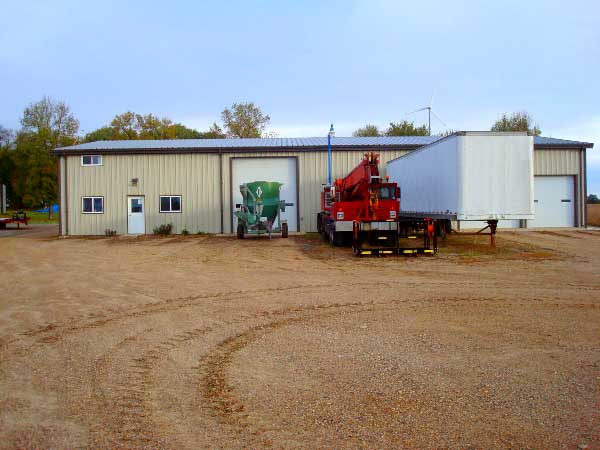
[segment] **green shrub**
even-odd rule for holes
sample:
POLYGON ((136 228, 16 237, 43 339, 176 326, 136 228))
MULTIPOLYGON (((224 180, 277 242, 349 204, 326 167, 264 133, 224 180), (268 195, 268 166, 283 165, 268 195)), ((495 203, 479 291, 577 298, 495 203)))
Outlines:
POLYGON ((173 225, 170 223, 166 224, 163 224, 153 229, 154 234, 161 235, 170 235, 172 232, 173 225))
POLYGON ((185 228, 184 228, 181 233, 183 235, 188 235, 190 234, 189 231, 185 228))

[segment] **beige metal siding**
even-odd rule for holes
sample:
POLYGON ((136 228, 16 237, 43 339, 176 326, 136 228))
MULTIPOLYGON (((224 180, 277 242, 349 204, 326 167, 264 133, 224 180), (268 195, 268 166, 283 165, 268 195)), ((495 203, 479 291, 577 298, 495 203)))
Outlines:
POLYGON ((535 150, 534 155, 534 175, 578 175, 579 171, 579 150, 535 150))
MULTIPOLYGON (((217 233, 221 231, 221 219, 224 232, 230 233, 232 211, 231 198, 230 157, 297 157, 299 210, 299 230, 304 231, 316 231, 316 215, 320 208, 320 197, 321 185, 327 181, 327 153, 322 151, 268 152, 253 153, 193 154, 175 154, 103 155, 103 165, 98 167, 82 167, 80 156, 62 157, 60 163, 62 188, 61 197, 61 215, 63 219, 63 234, 82 235, 102 235, 107 228, 114 229, 120 234, 127 234, 127 195, 144 195, 146 207, 146 232, 150 234, 155 226, 169 222, 174 224, 174 233, 180 233, 185 226, 192 234, 199 231, 217 233), (182 214, 159 214, 159 198, 161 194, 182 195, 182 214), (104 214, 81 214, 81 200, 82 196, 104 196, 104 214), (221 204, 219 180, 219 161, 222 157, 221 164, 223 214, 221 218, 221 204), (131 178, 139 178, 138 186, 132 186, 131 178)), ((575 175, 580 177, 579 150, 536 150, 534 154, 534 175, 575 175)), ((365 150, 334 151, 332 155, 332 179, 343 177, 359 163, 365 150)), ((386 162, 406 154, 407 150, 380 150, 381 175, 385 176, 386 162)), ((578 199, 578 215, 582 217, 581 209, 583 190, 579 188, 578 199)))
POLYGON ((184 227, 190 232, 220 232, 220 206, 218 176, 219 156, 212 154, 191 154, 147 155, 103 155, 103 166, 82 167, 80 156, 68 157, 66 180, 69 198, 68 218, 69 234, 76 235, 102 235, 107 228, 114 229, 120 234, 127 234, 127 196, 132 195, 145 195, 145 222, 146 232, 150 234, 155 226, 171 222, 174 226, 174 232, 179 234, 184 227), (182 213, 159 213, 159 195, 182 195, 182 213), (81 201, 83 196, 104 196, 104 214, 83 214, 81 201), (132 178, 138 178, 137 187, 132 184, 132 178))
MULTIPOLYGON (((228 153, 223 154, 223 174, 224 202, 223 215, 224 233, 231 233, 231 218, 233 211, 231 199, 230 158, 241 157, 245 158, 256 157, 298 157, 298 167, 299 227, 300 231, 309 232, 316 232, 316 216, 320 209, 320 197, 321 185, 327 182, 327 152, 318 152, 286 152, 228 153)), ((358 151, 332 151, 332 179, 343 177, 361 161, 364 150, 358 151)), ((385 165, 390 160, 406 154, 407 150, 388 150, 379 152, 381 164, 381 175, 385 177, 385 165)))

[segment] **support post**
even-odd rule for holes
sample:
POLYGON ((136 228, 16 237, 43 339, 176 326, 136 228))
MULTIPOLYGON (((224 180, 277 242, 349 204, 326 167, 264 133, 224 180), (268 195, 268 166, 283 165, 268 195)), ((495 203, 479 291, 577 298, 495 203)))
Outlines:
POLYGON ((1 190, 0 207, 1 205, 0 212, 3 214, 7 213, 6 212, 6 206, 7 201, 6 190, 6 185, 2 184, 1 186, 1 190))
POLYGON ((488 223, 490 230, 490 243, 492 247, 496 247, 496 232, 498 220, 489 220, 488 223))

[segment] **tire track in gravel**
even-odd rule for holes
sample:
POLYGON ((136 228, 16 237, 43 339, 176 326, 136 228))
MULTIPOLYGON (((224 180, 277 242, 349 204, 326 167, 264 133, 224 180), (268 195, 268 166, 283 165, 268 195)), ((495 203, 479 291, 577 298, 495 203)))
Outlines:
MULTIPOLYGON (((287 292, 294 293, 317 288, 335 288, 364 287, 364 283, 357 283, 331 284, 324 283, 299 285, 249 290, 238 290, 161 300, 140 305, 120 309, 109 314, 90 313, 80 316, 70 317, 69 322, 59 323, 52 323, 21 332, 19 337, 10 339, 6 337, 0 337, 0 354, 5 353, 10 347, 32 337, 33 342, 16 351, 17 356, 22 356, 38 345, 52 344, 60 341, 65 337, 72 334, 91 329, 96 329, 111 325, 116 322, 151 315, 170 312, 179 309, 196 306, 207 300, 229 300, 243 295, 262 294, 266 292, 287 292)), ((520 280, 518 288, 536 288, 536 290, 546 290, 552 295, 548 298, 555 298, 556 286, 541 286, 532 280, 520 280)), ((378 286, 392 288, 402 287, 404 289, 419 286, 419 281, 412 281, 407 283, 388 281, 377 281, 378 286)), ((481 288, 481 282, 454 282, 447 280, 438 282, 446 288, 450 285, 457 285, 464 289, 470 287, 481 288)), ((570 289, 578 291, 600 291, 600 286, 585 286, 568 283, 570 289)), ((486 282, 486 288, 507 288, 506 282, 486 282)), ((429 287, 433 287, 435 281, 429 280, 429 287)), ((514 283, 509 289, 515 290, 514 283)))
MULTIPOLYGON (((112 446, 122 448, 167 448, 168 444, 160 439, 157 435, 152 422, 153 409, 149 401, 149 397, 152 392, 152 370, 159 360, 165 357, 168 352, 213 331, 213 327, 201 327, 179 333, 145 351, 140 355, 132 358, 127 368, 122 368, 128 372, 124 382, 116 391, 116 397, 109 400, 111 404, 110 415, 105 422, 106 427, 99 430, 102 439, 109 439, 112 446), (107 437, 107 432, 112 438, 107 437)), ((98 380, 95 380, 97 390, 99 389, 98 380)), ((99 408, 101 412, 107 410, 99 408)))
POLYGON ((262 448, 271 446, 270 441, 260 438, 261 432, 257 430, 251 430, 251 425, 247 420, 243 405, 236 401, 231 393, 233 389, 227 381, 227 370, 236 353, 263 335, 285 326, 331 316, 343 311, 355 313, 372 311, 376 308, 399 304, 393 301, 384 302, 368 301, 369 302, 338 303, 319 305, 308 307, 283 309, 269 314, 274 320, 248 327, 242 332, 229 336, 218 344, 201 360, 196 368, 201 374, 198 384, 200 393, 198 400, 199 411, 202 405, 209 410, 209 415, 220 424, 232 428, 235 434, 243 434, 242 441, 251 448, 262 448))
MULTIPOLYGON (((408 301, 360 302, 343 304, 319 305, 308 308, 297 308, 279 312, 281 316, 276 320, 263 324, 255 325, 238 334, 229 337, 222 341, 207 354, 200 363, 198 367, 201 374, 199 384, 200 391, 216 420, 223 424, 234 428, 238 433, 244 433, 243 442, 254 442, 261 433, 261 431, 251 429, 251 425, 247 420, 244 405, 237 401, 232 394, 233 388, 227 380, 227 371, 236 353, 261 337, 278 329, 290 325, 323 318, 337 313, 342 310, 352 313, 359 313, 372 311, 385 308, 396 308, 402 305, 407 306, 414 302, 408 301)), ((525 302, 504 302, 500 299, 461 298, 444 299, 447 306, 466 306, 474 301, 492 303, 488 300, 496 302, 498 306, 505 308, 540 306, 546 307, 600 308, 600 304, 577 304, 567 305, 556 303, 541 303, 533 305, 525 302)), ((271 443, 263 439, 255 442, 260 447, 269 447, 271 443)), ((435 304, 439 300, 431 298, 429 302, 418 302, 421 306, 425 303, 435 304)))
MULTIPOLYGON (((53 344, 72 334, 91 329, 101 328, 119 321, 151 315, 170 312, 180 309, 201 304, 205 300, 209 300, 239 298, 240 295, 262 294, 266 292, 297 292, 316 288, 333 287, 329 284, 323 283, 319 284, 312 284, 267 288, 251 290, 239 290, 193 296, 189 296, 157 301, 119 310, 110 315, 87 314, 70 318, 68 322, 60 323, 53 323, 21 332, 19 337, 9 339, 3 338, 1 350, 6 351, 10 346, 32 337, 33 342, 28 346, 21 349, 16 353, 23 355, 36 345, 53 344)), ((361 285, 359 282, 354 285, 361 285)))
MULTIPOLYGON (((151 418, 154 409, 151 405, 150 397, 154 387, 152 372, 162 359, 167 358, 169 353, 192 341, 202 338, 214 331, 220 331, 216 326, 208 326, 179 333, 152 345, 139 356, 132 358, 130 362, 123 370, 127 372, 124 383, 113 391, 115 398, 110 398, 102 392, 101 383, 97 376, 93 379, 97 412, 104 415, 101 427, 94 431, 98 433, 101 440, 116 448, 164 448, 169 446, 157 433, 151 418)), ((220 322, 219 327, 234 327, 232 334, 222 342, 226 342, 246 333, 250 324, 250 330, 266 329, 282 325, 287 321, 293 321, 293 315, 335 314, 339 309, 347 309, 375 305, 374 301, 361 303, 319 305, 304 307, 286 308, 269 312, 263 311, 252 314, 243 314, 239 317, 220 322), (243 324, 246 330, 239 333, 235 333, 235 328, 243 324)), ((136 340, 129 337, 119 343, 136 345, 136 340)), ((98 365, 106 365, 109 361, 105 354, 98 365)), ((199 366, 194 366, 189 369, 199 370, 199 366)), ((102 368, 97 368, 95 373, 102 372, 102 368)), ((209 353, 215 350, 208 348, 209 353)))

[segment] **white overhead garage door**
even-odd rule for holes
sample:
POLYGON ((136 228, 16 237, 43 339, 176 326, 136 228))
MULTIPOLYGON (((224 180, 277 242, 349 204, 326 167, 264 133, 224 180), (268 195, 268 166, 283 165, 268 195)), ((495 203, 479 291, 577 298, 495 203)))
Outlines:
POLYGON ((535 219, 528 222, 528 227, 571 227, 575 226, 575 201, 574 176, 534 176, 534 188, 535 194, 534 198, 535 214, 535 219))
POLYGON ((232 172, 231 177, 232 201, 233 230, 237 229, 237 219, 233 214, 236 204, 242 203, 242 197, 239 188, 240 184, 256 181, 267 181, 283 183, 280 193, 280 199, 290 203, 294 203, 294 206, 288 207, 281 215, 282 219, 287 219, 289 231, 298 231, 297 212, 298 210, 297 199, 296 158, 250 158, 232 158, 232 172))

